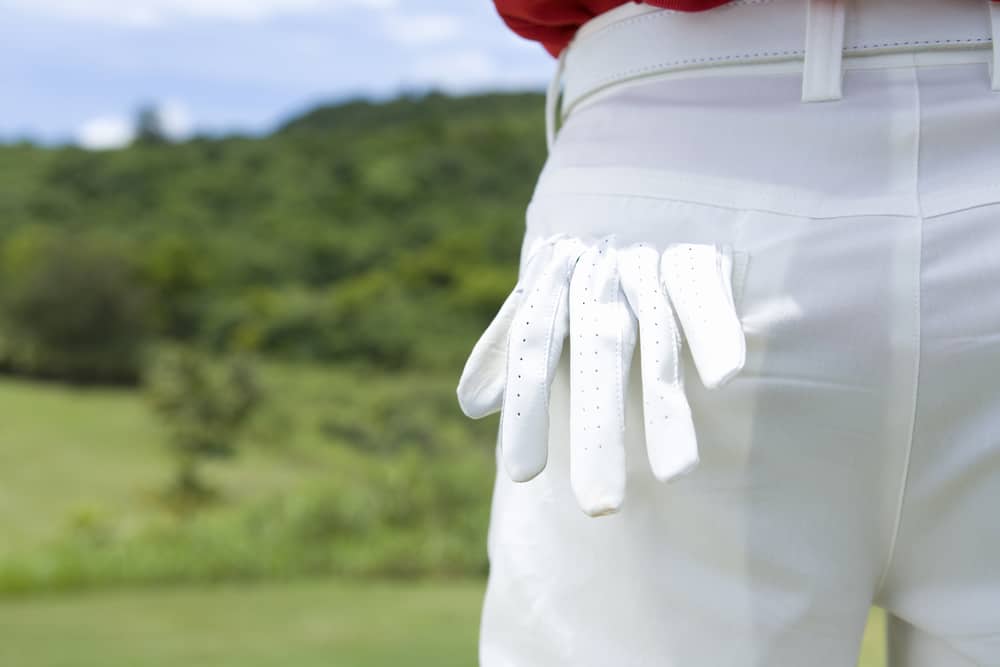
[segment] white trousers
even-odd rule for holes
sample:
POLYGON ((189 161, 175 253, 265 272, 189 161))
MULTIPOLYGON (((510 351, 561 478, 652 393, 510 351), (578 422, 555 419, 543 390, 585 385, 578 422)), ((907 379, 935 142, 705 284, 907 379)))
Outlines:
MULTIPOLYGON (((700 341, 686 340, 676 361, 698 445, 679 463, 654 456, 660 413, 655 384, 653 360, 656 319, 625 295, 638 326, 635 346, 599 347, 587 342, 609 310, 587 311, 583 289, 610 285, 572 276, 568 293, 569 337, 549 376, 545 469, 512 480, 500 436, 488 545, 490 571, 481 624, 479 663, 485 667, 850 667, 855 665, 870 605, 889 611, 893 667, 1000 667, 1000 95, 991 90, 989 50, 844 59, 842 98, 815 104, 802 103, 802 69, 748 65, 742 71, 649 79, 605 90, 565 117, 527 210, 521 278, 542 279, 524 269, 541 239, 578 239, 583 248, 619 249, 614 280, 636 274, 635 258, 621 249, 729 248, 735 261, 722 272, 745 344, 738 374, 709 388, 715 323, 706 319, 700 341), (598 444, 582 428, 622 424, 624 487, 600 488, 612 511, 581 511, 595 485, 579 463, 591 455, 612 473, 619 459, 587 451, 598 444), (591 379, 586 362, 610 349, 624 355, 621 362, 591 379), (584 408, 622 413, 608 422, 582 415, 584 408), (621 383, 621 405, 603 389, 621 383), (650 466, 674 466, 664 482, 650 466)), ((670 295, 685 333, 696 331, 699 289, 719 290, 708 282, 670 295)), ((516 341, 510 339, 506 363, 515 364, 516 341)))

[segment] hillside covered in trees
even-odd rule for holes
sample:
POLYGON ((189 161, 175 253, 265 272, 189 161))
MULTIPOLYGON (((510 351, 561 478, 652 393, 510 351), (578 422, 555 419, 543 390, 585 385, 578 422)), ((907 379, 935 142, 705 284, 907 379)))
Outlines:
POLYGON ((127 149, 98 153, 70 147, 48 149, 26 144, 0 146, 0 369, 15 373, 90 381, 132 381, 136 373, 145 340, 173 339, 215 351, 246 350, 280 359, 457 372, 469 348, 513 284, 523 224, 523 212, 544 157, 542 97, 535 93, 451 97, 441 94, 402 98, 383 104, 356 101, 316 109, 292 119, 267 137, 198 137, 177 145, 145 136, 127 149))

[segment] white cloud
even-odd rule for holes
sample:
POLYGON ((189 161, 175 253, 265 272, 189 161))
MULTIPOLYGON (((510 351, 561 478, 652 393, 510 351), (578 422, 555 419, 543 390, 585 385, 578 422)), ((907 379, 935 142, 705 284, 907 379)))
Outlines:
POLYGON ((395 42, 407 45, 419 45, 446 41, 457 37, 461 31, 461 23, 456 16, 448 15, 403 15, 395 13, 387 13, 384 24, 387 35, 395 42))
POLYGON ((458 91, 483 85, 495 80, 498 73, 496 64, 487 53, 476 50, 460 50, 441 54, 416 61, 410 73, 412 77, 421 83, 430 83, 458 91))
POLYGON ((180 19, 217 19, 237 21, 256 21, 279 15, 313 13, 353 6, 366 7, 374 9, 389 9, 396 6, 396 0, 136 0, 126 3, 116 0, 0 0, 0 8, 11 8, 27 13, 139 27, 152 27, 180 19))
POLYGON ((128 145, 134 139, 135 133, 133 124, 128 118, 121 116, 102 116, 90 120, 83 124, 77 134, 77 141, 82 147, 94 150, 104 150, 121 148, 128 145))

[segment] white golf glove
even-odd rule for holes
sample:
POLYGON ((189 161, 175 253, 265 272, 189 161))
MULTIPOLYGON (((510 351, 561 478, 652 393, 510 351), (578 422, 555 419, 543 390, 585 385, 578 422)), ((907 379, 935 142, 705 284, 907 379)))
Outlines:
POLYGON ((559 235, 536 241, 530 249, 518 283, 471 352, 456 390, 463 413, 476 419, 501 411, 500 447, 506 473, 516 482, 530 481, 545 468, 548 452, 549 392, 566 337, 570 336, 570 481, 578 503, 587 515, 598 516, 619 511, 625 496, 625 394, 638 330, 646 443, 649 462, 656 478, 664 482, 692 470, 699 461, 695 432, 685 391, 680 355, 682 330, 703 385, 710 389, 722 386, 742 370, 745 360, 745 336, 734 306, 732 283, 733 248, 728 244, 671 243, 662 252, 642 243, 618 248, 611 237, 590 241, 559 235))

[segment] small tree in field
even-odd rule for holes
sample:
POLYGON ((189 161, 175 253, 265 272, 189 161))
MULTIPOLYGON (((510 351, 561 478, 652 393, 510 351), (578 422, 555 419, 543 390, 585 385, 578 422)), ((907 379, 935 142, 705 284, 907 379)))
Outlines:
POLYGON ((201 464, 207 460, 233 457, 237 452, 241 433, 261 402, 262 397, 255 370, 246 360, 238 360, 211 364, 191 350, 174 350, 161 354, 149 373, 147 390, 153 408, 166 424, 168 442, 177 464, 169 495, 185 504, 207 500, 215 495, 200 474, 201 464))

